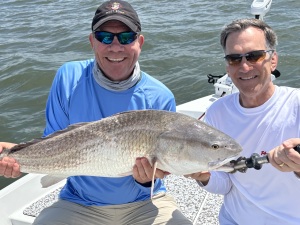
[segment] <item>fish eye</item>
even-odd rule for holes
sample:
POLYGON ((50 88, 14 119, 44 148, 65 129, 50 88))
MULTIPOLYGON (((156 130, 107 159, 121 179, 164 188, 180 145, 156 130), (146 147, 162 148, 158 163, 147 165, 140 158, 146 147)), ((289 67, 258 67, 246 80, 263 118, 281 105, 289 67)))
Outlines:
POLYGON ((212 149, 216 150, 217 148, 218 150, 219 146, 220 145, 214 144, 210 147, 212 147, 212 149))

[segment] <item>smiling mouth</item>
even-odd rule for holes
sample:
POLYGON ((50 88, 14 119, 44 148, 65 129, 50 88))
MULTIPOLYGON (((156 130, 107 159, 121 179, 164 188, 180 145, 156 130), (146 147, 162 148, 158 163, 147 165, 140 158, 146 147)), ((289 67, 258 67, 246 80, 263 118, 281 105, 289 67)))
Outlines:
POLYGON ((121 62, 126 58, 110 58, 106 57, 107 60, 111 62, 121 62))
POLYGON ((250 80, 256 78, 258 76, 252 76, 250 77, 241 77, 238 79, 245 80, 250 80))

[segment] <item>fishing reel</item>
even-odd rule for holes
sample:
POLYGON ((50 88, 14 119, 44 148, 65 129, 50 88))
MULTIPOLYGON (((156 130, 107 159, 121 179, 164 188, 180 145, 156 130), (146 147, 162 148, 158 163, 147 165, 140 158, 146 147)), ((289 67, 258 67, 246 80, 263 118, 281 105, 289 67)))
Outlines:
MULTIPOLYGON (((267 155, 263 156, 258 155, 260 154, 254 153, 249 157, 250 158, 240 157, 238 159, 230 161, 230 163, 232 166, 232 171, 230 171, 230 173, 234 173, 237 171, 244 173, 246 172, 248 168, 253 168, 257 170, 259 170, 261 169, 263 164, 268 163, 269 163, 269 159, 267 155)), ((293 148, 300 154, 300 145, 298 145, 293 148)))

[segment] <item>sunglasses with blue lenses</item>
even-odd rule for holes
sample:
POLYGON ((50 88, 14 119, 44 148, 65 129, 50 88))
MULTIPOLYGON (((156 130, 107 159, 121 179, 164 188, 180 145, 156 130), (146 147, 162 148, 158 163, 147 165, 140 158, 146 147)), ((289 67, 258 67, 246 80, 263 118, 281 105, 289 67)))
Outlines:
POLYGON ((236 66, 240 64, 242 60, 242 59, 244 56, 249 63, 254 64, 261 61, 265 59, 266 55, 266 53, 270 52, 272 53, 276 50, 255 50, 257 51, 252 51, 245 54, 231 54, 227 55, 224 57, 226 61, 227 61, 229 65, 236 66))
POLYGON ((117 38, 120 44, 125 45, 130 44, 135 41, 138 35, 139 34, 131 31, 128 32, 114 33, 103 31, 95 31, 94 34, 95 38, 100 42, 104 44, 111 44, 113 41, 115 36, 117 36, 117 38))

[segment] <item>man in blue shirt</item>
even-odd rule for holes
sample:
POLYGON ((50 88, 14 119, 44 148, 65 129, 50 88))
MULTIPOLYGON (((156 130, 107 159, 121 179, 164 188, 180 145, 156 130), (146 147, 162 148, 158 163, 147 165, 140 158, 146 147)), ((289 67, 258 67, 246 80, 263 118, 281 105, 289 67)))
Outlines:
MULTIPOLYGON (((176 107, 174 96, 168 88, 157 80, 140 70, 138 60, 145 37, 141 34, 141 24, 136 12, 128 2, 115 0, 106 2, 99 6, 92 21, 92 32, 89 37, 90 43, 95 55, 95 59, 66 63, 58 70, 51 88, 46 107, 46 127, 44 131, 44 137, 56 131, 64 129, 71 124, 98 120, 123 111, 146 109, 151 109, 175 111, 176 107)), ((42 211, 33 224, 76 224, 80 225, 85 224, 138 224, 142 225, 153 224, 192 224, 189 220, 183 216, 173 199, 165 194, 166 190, 160 178, 164 178, 164 172, 159 170, 155 173, 154 196, 150 201, 151 180, 153 173, 152 167, 146 158, 136 159, 136 164, 133 169, 133 175, 119 178, 80 176, 69 177, 66 184, 61 191, 59 201, 42 211)), ((19 165, 11 159, 5 159, 0 164, 0 174, 9 177, 15 177, 20 175, 19 165)), ((2 147, 9 147, 7 143, 2 143, 2 147)))

